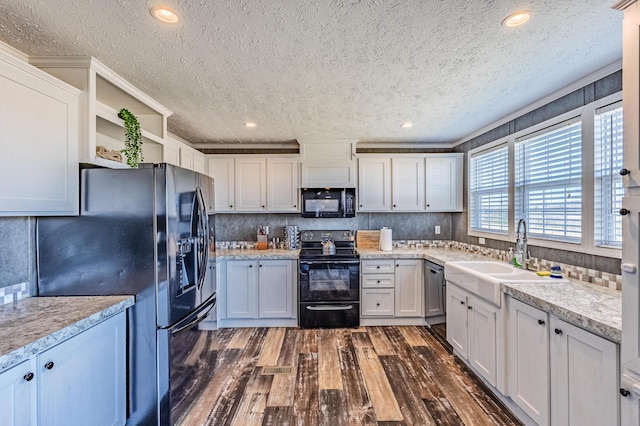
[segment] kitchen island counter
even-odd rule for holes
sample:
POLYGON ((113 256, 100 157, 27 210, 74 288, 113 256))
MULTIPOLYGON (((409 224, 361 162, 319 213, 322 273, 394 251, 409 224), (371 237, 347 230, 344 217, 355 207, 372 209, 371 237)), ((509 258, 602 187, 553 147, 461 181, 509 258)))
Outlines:
POLYGON ((0 373, 5 370, 85 330, 102 321, 123 311, 134 304, 134 296, 76 296, 54 297, 30 297, 0 306, 0 373))

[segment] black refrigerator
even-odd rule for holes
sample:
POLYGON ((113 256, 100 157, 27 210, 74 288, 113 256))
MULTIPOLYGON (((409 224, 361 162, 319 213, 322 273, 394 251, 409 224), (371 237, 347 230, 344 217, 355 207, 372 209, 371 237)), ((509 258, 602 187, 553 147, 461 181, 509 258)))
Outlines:
POLYGON ((215 246, 213 235, 214 216, 207 212, 207 205, 213 206, 213 182, 210 177, 169 164, 142 164, 136 169, 80 168, 80 216, 37 219, 38 294, 42 296, 133 294, 137 300, 128 313, 127 425, 169 425, 175 423, 206 384, 213 373, 215 360, 210 350, 214 332, 201 330, 198 324, 205 319, 216 303, 215 274, 209 273, 208 258, 215 246))

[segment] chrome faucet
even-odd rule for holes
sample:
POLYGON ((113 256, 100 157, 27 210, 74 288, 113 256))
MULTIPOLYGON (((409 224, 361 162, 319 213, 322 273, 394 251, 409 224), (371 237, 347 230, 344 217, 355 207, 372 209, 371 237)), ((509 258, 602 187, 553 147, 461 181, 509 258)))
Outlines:
POLYGON ((515 265, 521 268, 527 269, 527 265, 529 261, 527 247, 527 228, 525 219, 520 219, 517 225, 516 238, 515 258, 518 260, 519 265, 515 265), (521 236, 521 226, 523 227, 523 232, 521 236), (521 255, 520 259, 518 259, 519 252, 521 255))

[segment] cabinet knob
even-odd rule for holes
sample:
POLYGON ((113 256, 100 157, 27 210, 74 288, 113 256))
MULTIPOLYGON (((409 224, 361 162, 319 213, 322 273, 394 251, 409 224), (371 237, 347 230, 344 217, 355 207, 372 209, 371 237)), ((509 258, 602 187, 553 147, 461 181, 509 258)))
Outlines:
POLYGON ((51 361, 50 361, 46 363, 44 367, 49 370, 50 370, 54 367, 54 363, 51 361))
POLYGON ((472 310, 472 306, 468 306, 468 309, 471 310, 472 310))
POLYGON ((259 263, 259 267, 262 267, 264 265, 260 264, 259 263))
POLYGON ((379 280, 377 280, 377 282, 379 285, 381 281, 379 280))
POLYGON ((380 306, 380 303, 377 303, 376 306, 380 306))
POLYGON ((265 205, 262 205, 263 210, 265 207, 265 205))
POLYGON ((628 169, 624 168, 622 168, 619 172, 620 175, 623 176, 630 174, 630 171, 628 169))
POLYGON ((628 215, 630 212, 631 211, 625 208, 621 208, 619 211, 619 214, 623 216, 628 215))
POLYGON ((628 397, 630 394, 631 393, 627 390, 623 388, 620 388, 619 391, 621 395, 621 396, 626 397, 628 397))
POLYGON ((358 206, 361 208, 364 206, 361 204, 358 206))
POLYGON ((555 334, 560 335, 562 334, 562 330, 557 328, 554 329, 555 334))
POLYGON ((250 268, 254 267, 252 266, 254 265, 249 265, 250 268))
POLYGON ((297 205, 295 204, 292 206, 295 208, 297 208, 297 205))
POLYGON ((23 376, 24 380, 28 382, 29 381, 31 381, 34 377, 34 375, 31 371, 23 376))
POLYGON ((228 206, 231 208, 233 208, 233 205, 228 206))
POLYGON ((394 209, 396 206, 396 204, 393 204, 394 209))
POLYGON ((460 304, 463 305, 466 303, 464 301, 460 301, 460 304))
POLYGON ((380 268, 379 264, 378 266, 376 266, 377 269, 381 269, 380 268))
POLYGON ((541 319, 539 319, 538 322, 539 325, 545 325, 545 321, 541 319))
POLYGON ((430 207, 430 204, 427 204, 426 207, 430 207))

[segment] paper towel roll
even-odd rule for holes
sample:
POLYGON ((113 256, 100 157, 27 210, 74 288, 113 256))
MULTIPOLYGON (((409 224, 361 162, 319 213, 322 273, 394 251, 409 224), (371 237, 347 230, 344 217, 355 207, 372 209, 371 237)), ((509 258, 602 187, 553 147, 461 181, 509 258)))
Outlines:
POLYGON ((391 251, 392 249, 392 231, 390 228, 384 227, 380 230, 380 250, 385 251, 391 251))

